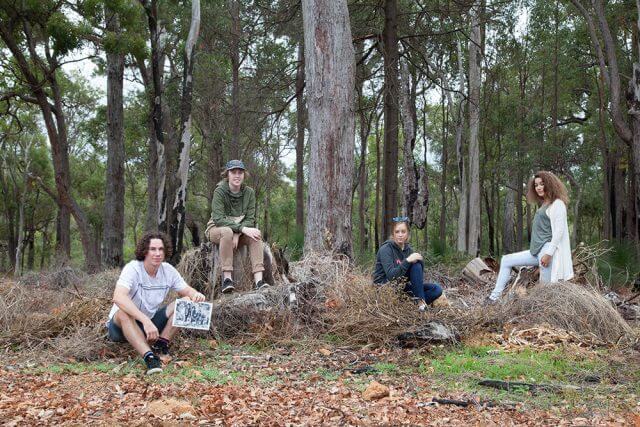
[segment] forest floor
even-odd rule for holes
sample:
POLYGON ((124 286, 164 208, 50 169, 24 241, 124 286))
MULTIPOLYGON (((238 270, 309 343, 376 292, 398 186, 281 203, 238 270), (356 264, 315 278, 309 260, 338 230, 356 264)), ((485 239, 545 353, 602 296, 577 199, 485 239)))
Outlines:
POLYGON ((640 425, 640 352, 635 350, 603 349, 586 349, 575 345, 539 348, 500 345, 488 334, 464 345, 421 349, 348 347, 332 336, 281 346, 232 345, 197 336, 180 338, 172 360, 167 360, 164 372, 146 377, 141 360, 124 346, 112 346, 94 362, 51 363, 45 354, 6 349, 0 362, 0 416, 5 425, 236 425, 600 425, 640 425), (523 387, 502 391, 478 385, 480 379, 496 379, 554 386, 531 391, 523 387), (374 381, 380 384, 378 398, 368 398, 367 390, 374 381), (458 400, 460 405, 435 403, 433 398, 458 400))

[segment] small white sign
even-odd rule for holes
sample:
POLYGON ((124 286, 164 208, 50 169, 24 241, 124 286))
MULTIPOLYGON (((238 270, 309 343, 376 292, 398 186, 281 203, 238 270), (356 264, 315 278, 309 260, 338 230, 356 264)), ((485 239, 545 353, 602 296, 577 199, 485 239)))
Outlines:
POLYGON ((186 299, 177 299, 175 305, 175 310, 172 325, 176 327, 204 330, 209 330, 210 326, 212 311, 212 303, 206 302, 201 302, 197 303, 186 299))

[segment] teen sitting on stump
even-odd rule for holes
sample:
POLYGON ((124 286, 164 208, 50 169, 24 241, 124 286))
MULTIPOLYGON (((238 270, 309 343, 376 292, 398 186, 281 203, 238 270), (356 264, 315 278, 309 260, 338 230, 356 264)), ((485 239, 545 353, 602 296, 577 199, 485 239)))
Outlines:
POLYGON ((393 217, 392 237, 384 243, 377 252, 374 276, 374 283, 381 284, 394 280, 406 280, 405 291, 418 301, 418 310, 424 311, 428 305, 440 297, 443 293, 442 289, 438 284, 424 283, 424 268, 422 255, 413 251, 408 243, 409 237, 409 228, 408 217, 393 217))
POLYGON ((486 303, 490 304, 496 302, 501 295, 510 278, 512 268, 518 266, 540 266, 540 283, 551 283, 573 278, 573 268, 567 219, 567 211, 568 197, 566 187, 553 173, 546 171, 540 171, 531 178, 528 184, 527 198, 530 203, 539 205, 533 220, 530 246, 530 250, 504 255, 501 260, 500 269, 496 284, 486 303))
POLYGON ((263 279, 263 247, 261 231, 255 227, 256 219, 256 202, 254 189, 245 185, 244 181, 248 175, 244 163, 239 160, 230 160, 226 165, 225 170, 222 175, 224 179, 217 184, 212 200, 212 214, 205 233, 211 242, 219 245, 221 268, 223 274, 222 293, 231 293, 235 288, 232 278, 234 250, 243 245, 247 245, 252 266, 252 270, 256 290, 269 286, 263 279))
POLYGON ((187 284, 174 267, 164 261, 172 252, 171 244, 166 234, 158 232, 146 232, 137 244, 135 253, 136 259, 130 262, 124 267, 116 284, 113 295, 113 304, 107 324, 109 340, 120 342, 129 342, 143 358, 147 367, 147 375, 162 371, 162 364, 158 356, 169 354, 170 342, 178 330, 171 324, 176 303, 160 306, 170 290, 176 291, 179 296, 188 298, 196 302, 204 301, 205 297, 187 284))

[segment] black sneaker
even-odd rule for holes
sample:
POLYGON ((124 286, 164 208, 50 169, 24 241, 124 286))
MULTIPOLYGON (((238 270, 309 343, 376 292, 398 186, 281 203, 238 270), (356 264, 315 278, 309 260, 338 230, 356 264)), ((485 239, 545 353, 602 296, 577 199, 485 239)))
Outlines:
POLYGON ((262 289, 270 287, 270 285, 262 280, 259 280, 259 281, 255 283, 255 285, 254 289, 257 290, 262 290, 262 289))
POLYGON ((235 289, 233 280, 226 278, 223 282, 221 290, 222 293, 230 293, 234 291, 235 289))
POLYGON ((147 368, 146 374, 149 375, 162 372, 163 371, 162 367, 162 363, 160 359, 154 354, 150 354, 145 360, 145 361, 147 368))

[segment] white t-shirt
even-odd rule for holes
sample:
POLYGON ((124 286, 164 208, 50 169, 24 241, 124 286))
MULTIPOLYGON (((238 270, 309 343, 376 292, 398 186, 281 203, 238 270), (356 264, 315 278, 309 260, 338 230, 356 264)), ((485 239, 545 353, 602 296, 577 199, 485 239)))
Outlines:
MULTIPOLYGON (((127 288, 129 291, 128 295, 140 311, 150 318, 154 315, 170 290, 179 291, 187 287, 187 284, 179 273, 173 266, 168 263, 164 262, 159 267, 155 277, 150 277, 144 267, 143 261, 132 260, 123 269, 115 286, 121 286, 127 288)), ((115 314, 120 309, 115 303, 109 314, 109 321, 115 314)))

